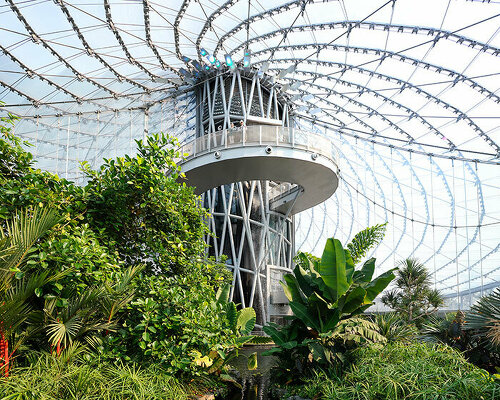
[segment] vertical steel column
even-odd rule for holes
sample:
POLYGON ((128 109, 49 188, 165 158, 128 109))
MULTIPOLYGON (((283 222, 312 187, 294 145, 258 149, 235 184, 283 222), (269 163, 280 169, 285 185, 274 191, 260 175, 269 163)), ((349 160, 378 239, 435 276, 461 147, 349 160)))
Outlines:
POLYGON ((69 153, 69 144, 70 128, 71 118, 69 114, 68 116, 67 133, 66 150, 66 154, 65 173, 65 178, 68 179, 68 171, 69 153))
POLYGON ((143 138, 143 142, 145 145, 147 141, 148 131, 149 113, 149 110, 150 109, 146 108, 144 110, 144 121, 143 138))

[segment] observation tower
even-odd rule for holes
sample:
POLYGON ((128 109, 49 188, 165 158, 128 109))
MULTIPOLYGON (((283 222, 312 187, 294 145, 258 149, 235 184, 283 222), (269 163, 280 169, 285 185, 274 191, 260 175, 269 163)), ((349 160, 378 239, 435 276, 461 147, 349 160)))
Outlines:
POLYGON ((291 271, 294 252, 294 215, 325 201, 334 193, 338 185, 338 167, 334 147, 329 139, 315 133, 294 128, 293 102, 280 85, 262 69, 237 66, 226 60, 226 66, 195 75, 192 79, 192 89, 196 98, 196 138, 181 146, 183 157, 179 162, 188 184, 194 186, 211 216, 208 222, 212 235, 207 236, 209 255, 224 261, 233 273, 231 298, 244 307, 252 306, 256 311, 258 326, 270 321, 277 321, 288 312, 287 300, 279 283, 284 274, 291 271))

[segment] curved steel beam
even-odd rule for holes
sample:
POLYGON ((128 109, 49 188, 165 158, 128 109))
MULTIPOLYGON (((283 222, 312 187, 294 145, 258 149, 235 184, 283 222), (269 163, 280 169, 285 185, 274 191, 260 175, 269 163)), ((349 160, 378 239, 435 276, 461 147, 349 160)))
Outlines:
POLYGON ((77 79, 81 80, 85 79, 86 81, 99 88, 109 93, 116 98, 120 97, 119 93, 113 91, 106 86, 88 77, 81 73, 76 69, 63 57, 54 50, 44 39, 37 35, 37 34, 24 17, 13 1, 14 0, 7 0, 9 4, 11 9, 16 15, 19 20, 24 26, 30 35, 33 41, 37 43, 41 43, 43 47, 47 50, 70 70, 74 74, 77 79))

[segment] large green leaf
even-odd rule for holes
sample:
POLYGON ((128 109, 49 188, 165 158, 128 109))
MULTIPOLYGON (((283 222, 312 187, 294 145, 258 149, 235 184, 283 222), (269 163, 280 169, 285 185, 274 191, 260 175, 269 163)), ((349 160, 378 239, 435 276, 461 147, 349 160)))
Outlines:
POLYGON ((353 278, 354 282, 363 282, 367 283, 370 282, 373 276, 375 268, 375 263, 376 259, 375 258, 371 258, 365 262, 360 270, 355 272, 354 276, 353 278))
POLYGON ((284 282, 280 282, 281 286, 282 286, 287 297, 289 301, 304 303, 304 297, 300 291, 298 283, 294 275, 290 274, 286 274, 284 277, 286 284, 284 282))
POLYGON ((382 274, 375 279, 371 282, 365 287, 366 293, 365 299, 365 303, 371 302, 384 290, 395 277, 393 271, 398 268, 394 268, 382 274))
POLYGON ((300 265, 297 265, 294 270, 294 274, 297 282, 301 290, 304 294, 307 298, 308 297, 313 293, 314 289, 312 285, 312 279, 311 275, 306 272, 300 265))
POLYGON ((217 292, 216 297, 217 302, 222 303, 227 303, 229 300, 231 285, 227 284, 224 284, 223 286, 219 288, 217 292))
POLYGON ((324 324, 323 325, 323 332, 327 332, 331 331, 336 327, 340 320, 340 316, 338 308, 336 309, 330 310, 324 324))
POLYGON ((319 332, 320 330, 318 323, 313 317, 307 307, 300 303, 290 302, 290 306, 294 315, 298 317, 305 325, 314 329, 319 332))
POLYGON ((262 328, 264 332, 265 333, 270 336, 276 345, 280 346, 287 341, 285 334, 280 330, 279 330, 275 327, 278 326, 267 325, 262 328))
POLYGON ((366 290, 358 286, 349 292, 347 296, 343 307, 341 312, 346 314, 351 313, 355 311, 363 305, 365 296, 366 294, 366 290))
POLYGON ((313 360, 319 363, 323 364, 327 364, 330 362, 331 358, 330 353, 332 353, 319 342, 310 342, 309 344, 308 342, 308 347, 311 353, 313 360))
POLYGON ((254 328, 256 320, 256 314, 254 308, 248 307, 243 309, 238 312, 237 324, 237 328, 243 336, 244 335, 249 334, 254 328))
POLYGON ((230 303, 226 303, 226 317, 230 326, 231 330, 235 331, 237 327, 237 311, 236 306, 234 302, 228 302, 230 303))
POLYGON ((352 258, 348 250, 344 250, 345 254, 346 264, 346 277, 348 284, 352 284, 353 275, 355 270, 355 266, 352 258))
POLYGON ((322 257, 320 267, 320 273, 323 280, 327 287, 328 287, 333 301, 335 301, 347 291, 349 287, 346 275, 346 264, 345 253, 340 240, 328 238, 322 257))

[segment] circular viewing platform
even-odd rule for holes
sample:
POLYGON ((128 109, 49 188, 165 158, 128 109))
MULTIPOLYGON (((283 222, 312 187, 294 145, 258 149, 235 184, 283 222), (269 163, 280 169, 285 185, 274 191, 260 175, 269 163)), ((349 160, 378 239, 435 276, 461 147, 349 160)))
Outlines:
POLYGON ((183 157, 177 161, 186 177, 186 183, 195 187, 195 193, 199 194, 221 185, 248 180, 268 180, 283 183, 278 190, 271 191, 269 201, 272 209, 292 215, 321 203, 333 195, 338 186, 338 170, 336 150, 329 139, 314 133, 287 127, 264 125, 254 125, 246 127, 223 130, 197 138, 183 145, 180 150, 183 157))

